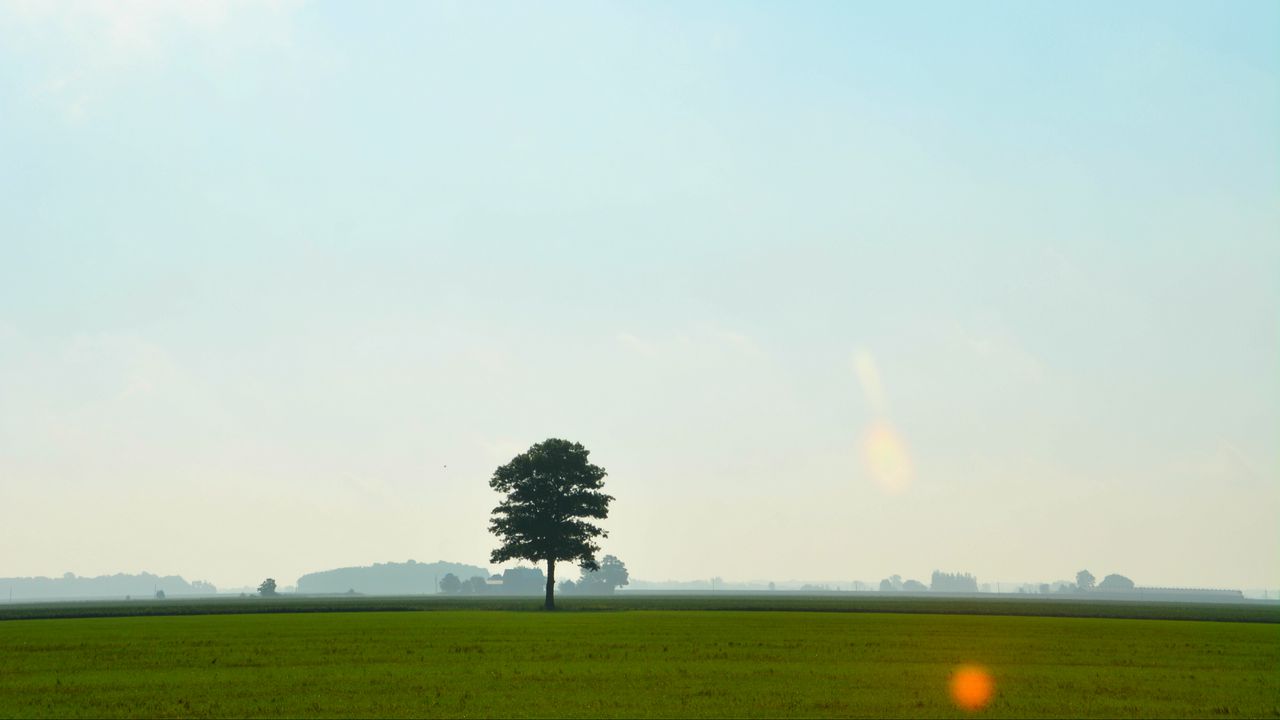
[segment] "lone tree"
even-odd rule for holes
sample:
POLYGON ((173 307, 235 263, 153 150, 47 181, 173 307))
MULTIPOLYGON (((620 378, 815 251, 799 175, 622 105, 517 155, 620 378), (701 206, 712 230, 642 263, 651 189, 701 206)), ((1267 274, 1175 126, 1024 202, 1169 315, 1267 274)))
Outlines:
POLYGON ((607 519, 609 502, 614 498, 601 492, 605 470, 588 462, 589 452, 581 444, 554 438, 536 444, 495 471, 489 486, 507 496, 492 512, 490 529, 500 540, 502 546, 491 552, 491 562, 498 563, 515 559, 546 562, 545 610, 554 610, 555 566, 556 561, 574 561, 584 570, 600 570, 594 554, 600 549, 594 538, 607 536, 606 532, 586 519, 607 519))
POLYGON ((268 578, 261 583, 258 589, 260 595, 266 597, 275 596, 277 593, 277 587, 276 582, 273 578, 268 578))

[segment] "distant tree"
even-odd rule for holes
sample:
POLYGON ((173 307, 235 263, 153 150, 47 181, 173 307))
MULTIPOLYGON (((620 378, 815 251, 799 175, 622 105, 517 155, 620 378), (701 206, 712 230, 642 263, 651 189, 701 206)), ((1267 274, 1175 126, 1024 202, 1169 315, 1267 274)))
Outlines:
POLYGON ((902 586, 902 590, 908 592, 925 592, 929 590, 929 588, 919 581, 913 580, 906 580, 902 586))
POLYGON ((974 593, 978 592, 978 584, 975 577, 966 573, 946 573, 935 570, 932 575, 930 590, 937 592, 957 592, 974 593))
POLYGON ((776 588, 775 583, 771 581, 771 582, 768 583, 768 589, 773 592, 776 588))
POLYGON ((495 471, 489 485, 506 496, 493 511, 489 529, 499 538, 501 546, 491 552, 491 562, 498 563, 520 558, 547 564, 544 609, 554 610, 555 566, 557 561, 575 561, 584 570, 598 570, 596 537, 607 537, 607 533, 588 520, 606 518, 612 497, 601 492, 606 471, 588 461, 589 452, 581 444, 553 438, 536 444, 495 471))
POLYGON ((601 563, 601 567, 598 573, 612 588, 616 588, 625 586, 629 584, 629 573, 624 563, 614 555, 605 555, 601 563))
POLYGON ((543 592, 546 579, 541 569, 526 567, 507 568, 501 576, 502 586, 502 593, 512 595, 537 595, 543 592))
POLYGON ((1095 581, 1095 577, 1087 570, 1081 570, 1076 575, 1076 584, 1079 589, 1083 591, 1088 591, 1093 589, 1095 581))
POLYGON ((614 592, 617 587, 626 586, 629 582, 629 574, 623 562, 613 555, 606 555, 601 561, 599 570, 583 570, 578 585, 578 590, 582 592, 600 594, 609 594, 614 592))
POLYGON ((573 580, 566 580, 559 583, 558 587, 561 593, 564 594, 575 592, 576 585, 573 580))
POLYGON ((427 563, 416 561, 375 563, 368 566, 339 568, 303 575, 298 579, 297 592, 311 594, 323 594, 342 593, 353 587, 369 595, 419 595, 425 592, 433 593, 439 590, 439 581, 447 574, 451 573, 461 579, 480 574, 488 575, 487 569, 458 563, 440 562, 427 563))
POLYGON ((157 590, 155 593, 155 599, 160 600, 164 600, 166 596, 164 590, 157 590))
POLYGON ((470 594, 484 594, 488 588, 487 583, 485 578, 480 576, 473 576, 463 583, 463 591, 470 594))
POLYGON ((1130 579, 1124 576, 1117 574, 1109 574, 1097 586, 1098 590, 1111 591, 1124 591, 1133 590, 1135 586, 1134 582, 1130 579))
POLYGON ((880 586, 880 591, 885 592, 890 592, 901 591, 903 588, 903 584, 901 576, 895 574, 881 581, 880 586))
POLYGON ((1040 594, 1049 594, 1051 591, 1051 586, 1047 583, 1041 583, 1038 589, 1040 594))
POLYGON ((460 592, 462 588, 462 582, 457 576, 452 573, 448 573, 439 581, 440 591, 447 594, 456 594, 460 592))
POLYGON ((277 585, 275 580, 271 578, 268 578, 259 585, 258 591, 261 596, 266 597, 275 596, 277 593, 277 585))

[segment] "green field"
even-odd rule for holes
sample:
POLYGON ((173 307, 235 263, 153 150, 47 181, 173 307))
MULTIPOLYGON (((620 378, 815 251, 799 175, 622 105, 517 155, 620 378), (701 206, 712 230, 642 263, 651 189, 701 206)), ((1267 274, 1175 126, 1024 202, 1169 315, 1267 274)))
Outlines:
POLYGON ((441 609, 435 612, 331 612, 21 620, 0 623, 0 716, 702 716, 959 716, 947 693, 948 676, 959 664, 974 663, 987 667, 997 682, 995 698, 981 716, 1204 717, 1280 717, 1280 625, 1267 623, 837 612, 684 611, 538 612, 441 609))
MULTIPOLYGON (((1207 603, 1146 602, 1007 595, 940 596, 927 593, 917 596, 876 593, 785 593, 649 594, 627 592, 611 596, 587 597, 579 596, 557 597, 558 608, 573 611, 666 610, 729 610, 1007 615, 1141 619, 1197 620, 1280 623, 1280 604, 1273 602, 1207 603)), ((467 609, 541 611, 542 597, 466 596, 421 595, 417 596, 299 596, 289 594, 267 599, 256 597, 230 597, 119 601, 71 601, 36 603, 0 604, 0 620, 206 614, 458 610, 467 609)))

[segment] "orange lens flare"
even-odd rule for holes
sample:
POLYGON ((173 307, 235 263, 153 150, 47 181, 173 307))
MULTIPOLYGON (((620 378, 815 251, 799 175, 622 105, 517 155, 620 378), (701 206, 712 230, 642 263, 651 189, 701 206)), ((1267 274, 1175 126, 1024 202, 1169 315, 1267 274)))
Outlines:
POLYGON ((994 692, 994 683, 989 673, 983 668, 976 666, 963 666, 956 671, 951 679, 950 688, 951 696, 956 705, 968 711, 980 710, 988 704, 994 692))
POLYGON ((904 443, 889 423, 881 421, 876 423, 869 428, 862 439, 862 452, 864 460, 872 477, 886 493, 896 494, 904 491, 911 483, 912 469, 910 459, 904 443))

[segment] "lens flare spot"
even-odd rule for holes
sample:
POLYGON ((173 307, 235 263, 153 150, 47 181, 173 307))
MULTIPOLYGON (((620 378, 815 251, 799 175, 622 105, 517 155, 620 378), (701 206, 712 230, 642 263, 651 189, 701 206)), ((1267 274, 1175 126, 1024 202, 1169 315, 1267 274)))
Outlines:
POLYGON ((968 711, 980 710, 988 704, 994 692, 994 683, 989 673, 983 668, 976 666, 964 666, 957 669, 951 678, 950 689, 952 698, 956 705, 968 711))
POLYGON ((864 461, 872 477, 886 492, 895 493, 901 492, 909 486, 912 473, 911 463, 905 445, 891 425, 886 422, 881 421, 872 425, 865 433, 862 443, 862 452, 864 461))
POLYGON ((884 392, 877 366, 873 357, 868 351, 860 350, 854 353, 853 362, 854 370, 865 397, 872 411, 876 414, 883 414, 885 410, 884 392))

